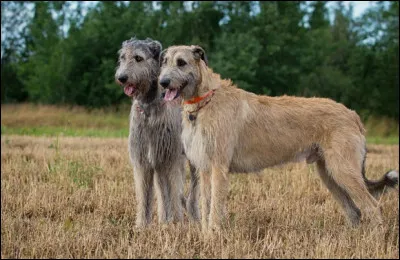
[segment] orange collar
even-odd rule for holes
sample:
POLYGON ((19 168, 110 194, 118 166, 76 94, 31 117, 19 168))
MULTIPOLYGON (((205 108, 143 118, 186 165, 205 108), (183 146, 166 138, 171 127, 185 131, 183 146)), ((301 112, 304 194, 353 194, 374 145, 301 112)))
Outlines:
MULTIPOLYGON (((184 104, 193 104, 198 103, 211 95, 211 96, 214 95, 215 90, 210 90, 204 95, 199 97, 195 97, 191 99, 184 102, 184 104)), ((210 98, 203 104, 198 106, 195 110, 191 111, 187 111, 189 120, 192 121, 193 121, 196 119, 196 115, 193 114, 197 112, 211 101, 211 98, 210 98)))
POLYGON ((216 90, 212 90, 208 91, 205 95, 199 97, 195 97, 184 102, 184 104, 193 104, 197 103, 211 95, 215 93, 213 92, 216 90))

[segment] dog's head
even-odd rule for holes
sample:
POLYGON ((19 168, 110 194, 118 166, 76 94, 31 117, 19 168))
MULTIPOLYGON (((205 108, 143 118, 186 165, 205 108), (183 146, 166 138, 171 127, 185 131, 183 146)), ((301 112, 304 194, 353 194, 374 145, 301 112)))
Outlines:
POLYGON ((119 51, 119 64, 116 70, 115 79, 117 83, 124 87, 124 93, 130 97, 139 98, 144 95, 149 91, 152 86, 152 82, 157 82, 158 76, 160 70, 159 65, 159 58, 162 47, 160 42, 148 38, 144 40, 138 40, 132 37, 131 39, 123 42, 122 47, 119 51))
POLYGON ((196 89, 200 84, 202 80, 202 75, 208 64, 205 52, 200 46, 193 45, 191 46, 172 46, 162 52, 160 56, 160 62, 161 70, 159 78, 159 84, 166 90, 164 100, 169 101, 173 100, 181 95, 185 99, 189 99, 195 95, 196 89))

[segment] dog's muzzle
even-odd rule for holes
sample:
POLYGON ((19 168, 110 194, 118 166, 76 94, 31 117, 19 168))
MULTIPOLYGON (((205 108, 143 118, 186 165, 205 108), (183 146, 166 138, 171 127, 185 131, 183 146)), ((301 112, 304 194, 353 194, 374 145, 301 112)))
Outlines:
POLYGON ((170 79, 166 78, 162 78, 164 79, 161 79, 159 83, 163 88, 167 88, 168 87, 170 83, 170 79))
POLYGON ((167 101, 171 101, 179 97, 182 90, 188 83, 186 82, 178 88, 171 88, 169 79, 163 79, 158 83, 166 89, 165 93, 162 94, 164 100, 167 101))

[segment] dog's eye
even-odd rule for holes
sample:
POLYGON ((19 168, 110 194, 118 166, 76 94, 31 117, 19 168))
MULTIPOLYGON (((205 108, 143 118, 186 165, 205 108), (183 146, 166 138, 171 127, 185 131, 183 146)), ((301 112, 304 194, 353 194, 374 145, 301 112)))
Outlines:
POLYGON ((178 59, 177 62, 177 66, 181 67, 187 64, 184 60, 180 59, 178 59))
POLYGON ((125 54, 124 54, 120 56, 120 60, 124 61, 125 59, 125 54))
POLYGON ((140 62, 143 61, 143 58, 137 55, 135 57, 134 55, 134 60, 135 58, 136 62, 140 62))

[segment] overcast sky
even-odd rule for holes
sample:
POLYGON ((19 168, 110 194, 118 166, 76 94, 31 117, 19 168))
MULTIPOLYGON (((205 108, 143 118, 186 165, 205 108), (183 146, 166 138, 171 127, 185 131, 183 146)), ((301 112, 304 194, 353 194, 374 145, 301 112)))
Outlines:
MULTIPOLYGON (((342 1, 347 5, 349 5, 349 3, 353 3, 354 9, 354 17, 357 17, 361 15, 365 10, 367 8, 370 6, 371 2, 375 2, 373 1, 342 1)), ((327 5, 330 6, 329 4, 334 4, 331 2, 327 5)))

